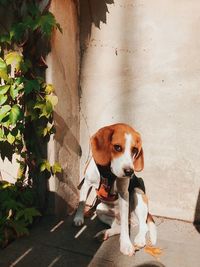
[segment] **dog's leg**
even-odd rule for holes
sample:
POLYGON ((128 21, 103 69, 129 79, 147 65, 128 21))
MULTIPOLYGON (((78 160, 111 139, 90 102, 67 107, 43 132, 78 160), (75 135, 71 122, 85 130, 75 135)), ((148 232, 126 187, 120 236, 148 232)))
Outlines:
POLYGON ((121 224, 120 239, 120 250, 123 254, 131 256, 135 253, 135 251, 134 247, 131 242, 129 235, 129 194, 128 190, 129 182, 129 178, 117 178, 116 183, 119 196, 119 207, 121 224))
POLYGON ((134 245, 140 248, 144 247, 146 244, 146 234, 148 230, 147 222, 148 210, 148 204, 146 195, 142 192, 136 192, 135 190, 134 194, 135 212, 136 215, 138 219, 139 225, 139 231, 134 240, 134 245))
POLYGON ((102 203, 102 202, 98 204, 96 208, 96 213, 98 217, 100 220, 101 221, 106 224, 110 226, 111 226, 115 218, 115 214, 114 209, 105 203, 102 203))
POLYGON ((103 231, 98 232, 95 236, 95 238, 96 238, 100 241, 104 241, 108 239, 110 237, 114 235, 116 235, 120 234, 121 227, 120 223, 117 219, 113 219, 113 216, 112 218, 107 216, 108 215, 101 214, 101 215, 100 219, 105 223, 112 226, 110 227, 112 228, 101 230, 103 231))
POLYGON ((91 187, 93 186, 96 188, 98 188, 100 179, 99 173, 95 163, 93 159, 92 159, 89 164, 86 170, 84 183, 83 184, 80 191, 80 196, 78 208, 75 215, 74 220, 74 224, 77 226, 81 226, 84 222, 84 211, 85 205, 88 195, 88 193, 91 187))
POLYGON ((80 196, 78 208, 75 215, 74 220, 74 221, 75 226, 81 226, 84 222, 84 212, 85 204, 87 199, 88 193, 92 185, 91 183, 86 180, 85 180, 80 191, 80 196))
POLYGON ((96 211, 97 215, 100 220, 104 223, 110 226, 111 228, 104 230, 100 231, 95 237, 102 241, 104 241, 108 239, 110 237, 114 235, 120 234, 120 229, 121 229, 119 217, 119 213, 117 217, 116 218, 115 209, 114 207, 110 207, 106 204, 105 203, 101 203, 97 206, 96 211))
MULTIPOLYGON (((104 230, 100 231, 95 237, 102 241, 105 240, 114 235, 120 234, 120 228, 121 228, 120 224, 120 220, 118 212, 116 215, 116 204, 115 204, 112 206, 108 205, 104 203, 99 203, 96 209, 97 217, 104 223, 110 226, 111 228, 104 230)), ((118 208, 117 210, 118 211, 118 208)))
POLYGON ((106 240, 110 237, 114 235, 116 235, 120 234, 121 228, 120 222, 116 219, 115 219, 112 224, 110 229, 107 229, 105 232, 104 236, 104 240, 106 240))

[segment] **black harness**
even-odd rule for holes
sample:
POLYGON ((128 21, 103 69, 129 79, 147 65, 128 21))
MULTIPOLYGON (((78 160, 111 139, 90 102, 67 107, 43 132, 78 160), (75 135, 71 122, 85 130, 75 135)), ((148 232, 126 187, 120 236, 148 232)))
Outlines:
MULTIPOLYGON (((110 166, 105 166, 97 165, 100 175, 100 184, 98 190, 95 191, 97 191, 97 195, 100 199, 101 200, 108 201, 112 201, 117 199, 118 198, 118 194, 115 192, 114 194, 114 183, 117 178, 117 176, 112 173, 111 170, 110 166), (107 193, 104 195, 101 194, 105 192, 107 193)), ((145 187, 143 179, 136 176, 134 172, 133 174, 130 178, 129 187, 128 189, 129 193, 132 193, 135 188, 139 188, 141 190, 145 193, 145 187)))
MULTIPOLYGON (((99 171, 100 175, 100 183, 98 189, 96 189, 97 197, 100 201, 107 202, 112 202, 118 199, 118 195, 117 192, 114 192, 114 184, 117 178, 117 176, 112 173, 111 170, 110 165, 106 166, 102 166, 97 164, 97 167, 99 171)), ((130 178, 129 187, 128 189, 129 193, 132 193, 135 188, 139 188, 141 190, 145 193, 145 187, 143 179, 136 176, 134 172, 133 174, 130 178)), ((83 179, 78 187, 80 189, 84 181, 84 179, 83 179)))

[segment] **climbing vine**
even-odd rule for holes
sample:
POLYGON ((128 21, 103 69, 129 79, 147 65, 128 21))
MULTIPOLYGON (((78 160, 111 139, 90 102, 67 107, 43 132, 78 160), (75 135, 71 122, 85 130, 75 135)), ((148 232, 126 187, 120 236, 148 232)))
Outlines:
POLYGON ((53 29, 61 29, 54 16, 49 10, 50 1, 44 0, 0 0, 0 154, 3 161, 6 157, 12 162, 14 154, 19 166, 15 184, 13 184, 3 181, 0 182, 0 245, 6 245, 9 241, 9 236, 17 236, 28 233, 28 227, 33 221, 34 217, 38 217, 45 207, 46 195, 40 190, 46 188, 46 183, 51 174, 62 171, 58 162, 51 166, 47 159, 47 145, 51 135, 55 132, 53 117, 53 110, 58 101, 57 97, 54 93, 53 85, 45 82, 45 71, 47 67, 45 60, 46 56, 50 50, 50 40, 53 29))

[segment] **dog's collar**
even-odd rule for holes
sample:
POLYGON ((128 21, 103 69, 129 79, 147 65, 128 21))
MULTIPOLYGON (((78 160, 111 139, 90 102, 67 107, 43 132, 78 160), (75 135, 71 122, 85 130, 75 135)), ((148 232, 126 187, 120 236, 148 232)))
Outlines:
POLYGON ((101 201, 112 202, 118 199, 118 194, 113 190, 114 188, 114 183, 117 177, 111 172, 111 169, 109 165, 108 166, 104 166, 97 164, 96 164, 100 174, 100 182, 99 187, 96 191, 98 197, 101 201))
MULTIPOLYGON (((112 173, 111 170, 110 165, 106 166, 103 166, 96 164, 100 174, 100 183, 99 187, 96 191, 99 198, 101 200, 109 202, 114 201, 118 198, 118 194, 115 192, 114 194, 113 191, 114 183, 117 177, 117 176, 112 173)), ((128 191, 129 191, 130 194, 135 188, 139 188, 141 190, 145 193, 145 188, 143 179, 136 176, 134 172, 130 179, 128 191)))
MULTIPOLYGON (((98 195, 99 200, 106 202, 112 202, 118 199, 118 195, 117 192, 114 192, 114 185, 115 181, 117 178, 117 176, 112 173, 111 170, 110 165, 104 166, 102 166, 98 164, 96 164, 100 174, 100 183, 98 189, 96 189, 97 197, 98 195)), ((129 193, 133 192, 134 189, 137 188, 141 189, 145 194, 145 188, 144 183, 142 178, 138 178, 135 174, 133 174, 130 179, 129 186, 129 190, 128 188, 129 193)), ((85 178, 84 178, 79 185, 78 188, 80 191, 80 187, 81 188, 85 178)))

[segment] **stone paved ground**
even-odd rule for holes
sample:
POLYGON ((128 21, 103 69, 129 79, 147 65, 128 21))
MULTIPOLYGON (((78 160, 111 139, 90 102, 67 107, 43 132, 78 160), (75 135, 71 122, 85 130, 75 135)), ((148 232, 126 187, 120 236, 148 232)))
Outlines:
POLYGON ((161 218, 156 218, 156 223, 158 227, 158 241, 157 246, 164 249, 159 261, 147 253, 143 249, 137 252, 135 256, 130 257, 122 255, 119 250, 119 236, 115 236, 102 243, 93 238, 97 232, 105 228, 105 225, 99 222, 97 218, 92 219, 90 218, 86 219, 86 223, 84 228, 75 228, 72 224, 72 218, 58 219, 54 217, 46 217, 31 230, 30 236, 22 238, 12 243, 5 249, 0 251, 0 267, 16 266, 21 267, 84 267, 88 266, 93 267, 154 267, 158 266, 163 267, 200 267, 200 234, 192 224, 173 220, 169 220, 161 218))

